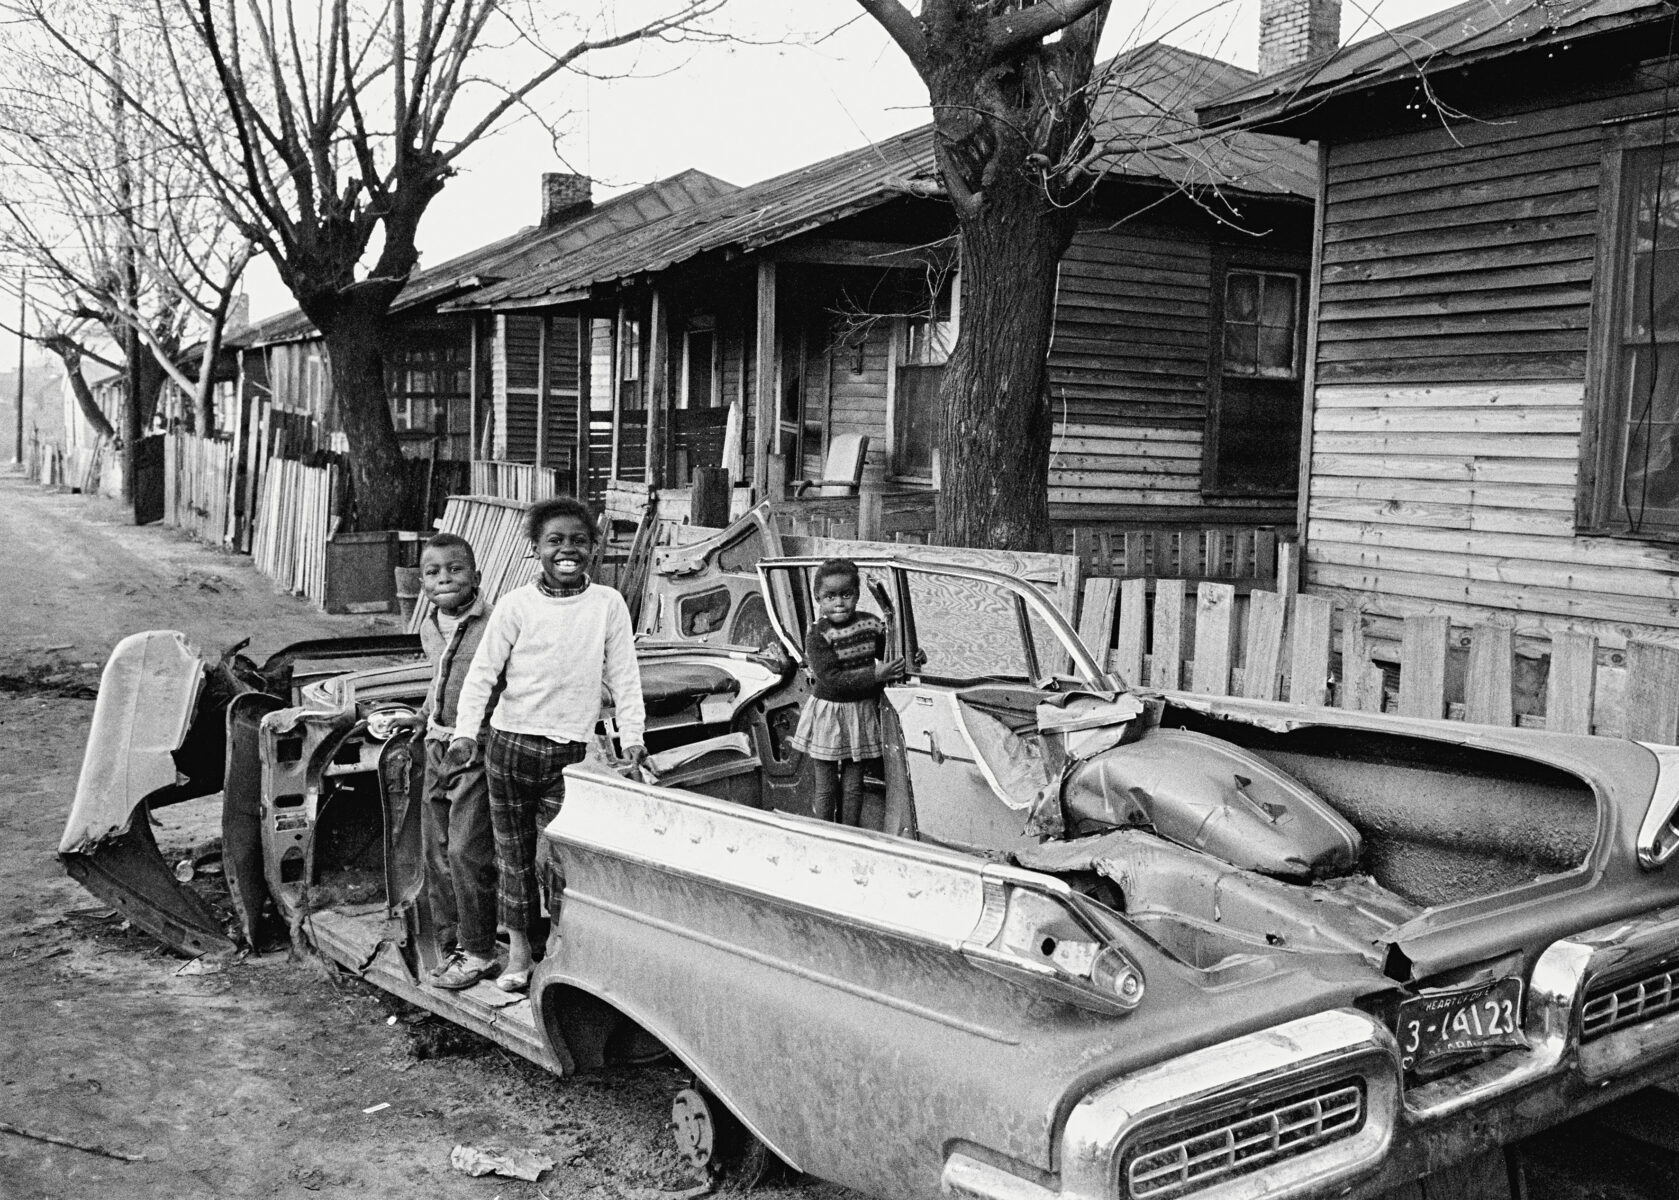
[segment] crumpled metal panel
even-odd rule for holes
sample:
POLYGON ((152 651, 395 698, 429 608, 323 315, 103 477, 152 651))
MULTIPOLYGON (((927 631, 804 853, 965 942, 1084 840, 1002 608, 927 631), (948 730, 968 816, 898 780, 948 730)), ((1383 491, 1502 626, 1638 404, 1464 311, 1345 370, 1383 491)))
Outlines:
POLYGON ((178 774, 173 755, 186 738, 203 684, 204 660, 182 634, 172 631, 150 631, 129 636, 118 643, 105 667, 71 812, 59 848, 60 855, 81 852, 128 829, 135 809, 151 794, 176 785, 178 774))
POLYGON ((1147 826, 1178 844, 1213 855, 1234 865, 1281 877, 1314 878, 1344 873, 1356 866, 1363 846, 1358 831, 1315 793, 1253 753, 1226 741, 1191 731, 1156 728, 1134 742, 1108 750, 1073 771, 1063 792, 1068 828, 1080 832, 1127 826, 1147 826))

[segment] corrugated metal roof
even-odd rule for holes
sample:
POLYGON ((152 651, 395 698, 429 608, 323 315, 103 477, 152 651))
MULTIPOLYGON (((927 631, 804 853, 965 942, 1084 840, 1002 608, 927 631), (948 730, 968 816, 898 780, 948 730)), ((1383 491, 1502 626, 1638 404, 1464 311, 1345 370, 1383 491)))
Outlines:
MULTIPOLYGON (((665 219, 595 244, 544 269, 476 290, 445 305, 445 309, 508 307, 581 298, 592 285, 663 270, 706 252, 754 250, 815 229, 909 193, 932 194, 939 188, 929 124, 744 188, 665 219)), ((1293 140, 1245 132, 1208 141, 1195 124, 1195 106, 1255 77, 1238 67, 1160 43, 1151 43, 1117 57, 1101 71, 1105 82, 1095 117, 1104 148, 1089 166, 1107 176, 1194 186, 1218 186, 1247 193, 1311 197, 1316 189, 1316 151, 1293 140)))
POLYGON ((1468 0, 1461 4, 1376 35, 1289 70, 1273 74, 1201 108, 1202 122, 1212 125, 1240 119, 1244 126, 1253 127, 1301 114, 1333 96, 1346 95, 1398 79, 1461 66, 1552 42, 1670 17, 1673 10, 1661 0, 1468 0))
MULTIPOLYGON (((413 274, 391 309, 395 313, 432 303, 489 281, 517 277, 569 256, 594 243, 737 190, 737 186, 691 168, 676 175, 608 199, 550 228, 530 227, 413 274)), ((241 330, 236 345, 253 346, 315 337, 316 329, 300 310, 293 309, 241 330)))

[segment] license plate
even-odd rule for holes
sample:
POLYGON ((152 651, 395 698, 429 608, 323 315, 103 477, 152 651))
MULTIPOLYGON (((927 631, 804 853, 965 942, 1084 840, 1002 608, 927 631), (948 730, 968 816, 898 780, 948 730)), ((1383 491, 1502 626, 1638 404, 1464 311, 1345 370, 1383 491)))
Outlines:
POLYGON ((1487 984, 1424 995, 1401 1003, 1396 1031, 1402 1055, 1402 1065, 1407 1071, 1439 1057, 1489 1048, 1526 1045, 1521 1028, 1521 979, 1506 978, 1487 984))

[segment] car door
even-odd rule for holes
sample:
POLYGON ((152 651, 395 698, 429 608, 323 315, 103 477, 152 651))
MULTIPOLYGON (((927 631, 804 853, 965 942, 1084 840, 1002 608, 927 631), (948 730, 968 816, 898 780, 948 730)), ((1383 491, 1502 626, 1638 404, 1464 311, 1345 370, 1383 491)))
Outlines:
MULTIPOLYGON (((902 741, 902 765, 913 801, 913 826, 921 838, 967 849, 1002 850, 1039 840, 1026 831, 1027 812, 1001 798, 1010 789, 974 743, 989 730, 994 747, 1032 725, 1037 703, 1071 666, 1077 686, 1104 687, 1110 683, 1046 599, 1027 583, 949 564, 888 559, 858 559, 867 592, 894 635, 890 655, 906 659, 906 678, 885 688, 883 702, 898 726, 886 739, 902 741)), ((777 627, 789 652, 803 665, 802 631, 812 615, 810 589, 817 558, 784 560, 760 565, 777 627)), ((866 596, 860 611, 872 608, 866 596)))

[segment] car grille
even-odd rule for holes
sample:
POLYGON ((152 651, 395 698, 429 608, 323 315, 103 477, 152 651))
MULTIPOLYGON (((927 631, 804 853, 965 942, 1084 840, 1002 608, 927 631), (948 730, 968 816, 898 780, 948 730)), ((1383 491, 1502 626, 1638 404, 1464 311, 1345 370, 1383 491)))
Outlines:
POLYGON ((1225 1118, 1161 1133, 1144 1133, 1145 1140, 1134 1142, 1124 1157, 1123 1177, 1130 1200, 1151 1200, 1178 1196, 1303 1153, 1359 1131, 1365 1115, 1365 1093, 1359 1081, 1346 1081, 1283 1097, 1229 1113, 1225 1118))
POLYGON ((1679 1008, 1679 966, 1669 965, 1665 969, 1656 970, 1641 978, 1611 986, 1589 988, 1582 1012, 1581 1041, 1589 1041, 1619 1029, 1639 1023, 1679 1008))

